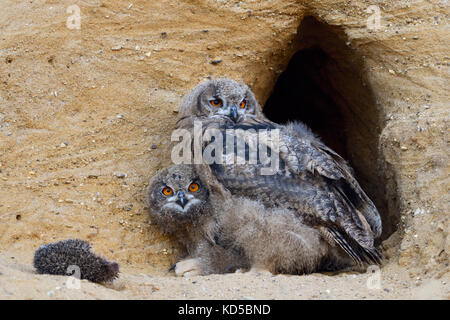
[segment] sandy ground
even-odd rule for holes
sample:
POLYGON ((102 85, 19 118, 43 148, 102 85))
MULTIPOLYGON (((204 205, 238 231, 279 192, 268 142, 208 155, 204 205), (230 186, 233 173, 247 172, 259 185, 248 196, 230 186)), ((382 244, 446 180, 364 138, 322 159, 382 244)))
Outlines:
POLYGON ((144 272, 140 270, 125 268, 113 283, 105 284, 97 284, 84 280, 79 281, 71 277, 44 275, 37 274, 30 263, 24 263, 18 255, 2 252, 0 256, 0 299, 173 299, 242 299, 246 300, 261 299, 319 299, 450 299, 450 273, 445 271, 432 278, 412 277, 404 268, 394 264, 389 264, 380 269, 375 267, 364 273, 349 272, 332 274, 315 274, 298 276, 290 275, 273 275, 267 272, 255 273, 236 273, 230 274, 187 277, 177 277, 167 272, 144 272))
POLYGON ((450 299, 449 272, 439 279, 428 279, 424 282, 419 278, 411 280, 400 267, 388 266, 373 273, 312 274, 306 276, 272 275, 264 272, 255 274, 241 273, 176 278, 170 275, 165 276, 137 273, 127 270, 112 284, 96 284, 83 280, 77 285, 72 278, 61 276, 37 275, 30 265, 12 261, 10 256, 2 254, 0 258, 0 298, 5 299, 242 299, 246 300, 261 299, 405 299, 450 299))

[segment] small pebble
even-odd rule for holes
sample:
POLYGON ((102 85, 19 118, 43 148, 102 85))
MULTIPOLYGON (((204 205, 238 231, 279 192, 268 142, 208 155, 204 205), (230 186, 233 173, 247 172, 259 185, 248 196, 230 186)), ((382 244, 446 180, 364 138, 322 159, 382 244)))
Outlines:
POLYGON ((127 174, 125 173, 116 173, 114 174, 117 178, 121 178, 122 179, 127 177, 127 174))
POLYGON ((115 46, 110 49, 113 51, 118 51, 122 49, 122 45, 117 45, 119 46, 115 46))
POLYGON ((156 149, 157 147, 154 143, 151 147, 151 149, 156 149))
POLYGON ((213 60, 212 59, 211 64, 216 65, 222 62, 222 59, 218 58, 217 58, 213 60))

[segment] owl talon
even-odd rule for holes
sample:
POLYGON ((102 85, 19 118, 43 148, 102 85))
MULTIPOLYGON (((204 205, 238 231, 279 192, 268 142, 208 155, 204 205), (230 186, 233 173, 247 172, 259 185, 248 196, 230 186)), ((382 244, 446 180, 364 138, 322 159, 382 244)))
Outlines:
POLYGON ((261 275, 273 276, 273 273, 268 270, 261 267, 252 267, 247 273, 247 274, 254 275, 261 275))
POLYGON ((193 258, 189 259, 183 260, 175 264, 175 273, 177 276, 181 276, 188 277, 193 276, 202 275, 202 267, 199 259, 193 258))
POLYGON ((177 263, 173 264, 168 270, 168 272, 170 272, 174 270, 175 270, 177 263))

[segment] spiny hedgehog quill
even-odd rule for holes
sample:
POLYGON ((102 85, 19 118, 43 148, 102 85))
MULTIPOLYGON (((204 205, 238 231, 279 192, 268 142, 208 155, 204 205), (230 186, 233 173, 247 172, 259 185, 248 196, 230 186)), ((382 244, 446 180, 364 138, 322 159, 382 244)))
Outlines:
POLYGON ((93 282, 110 282, 118 277, 119 269, 118 263, 109 261, 91 252, 91 245, 85 241, 77 239, 68 239, 40 246, 36 251, 34 257, 34 266, 40 274, 65 275, 71 275, 68 271, 69 266, 78 266, 80 269, 80 279, 86 279, 93 282))

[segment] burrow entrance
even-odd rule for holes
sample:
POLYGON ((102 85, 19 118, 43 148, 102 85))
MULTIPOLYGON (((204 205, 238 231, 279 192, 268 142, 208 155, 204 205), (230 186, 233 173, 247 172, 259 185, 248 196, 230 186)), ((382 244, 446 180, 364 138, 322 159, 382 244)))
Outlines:
POLYGON ((396 230, 400 219, 397 203, 396 186, 392 184, 395 179, 389 179, 389 184, 385 183, 388 167, 378 149, 379 138, 383 116, 379 114, 373 93, 364 76, 364 62, 349 46, 344 32, 340 29, 326 25, 311 17, 306 17, 298 29, 299 38, 296 42, 296 51, 285 70, 279 77, 272 92, 263 109, 264 113, 270 120, 279 123, 295 120, 303 121, 329 146, 350 162, 362 187, 373 201, 382 215, 383 225, 382 239, 386 238, 396 230))

